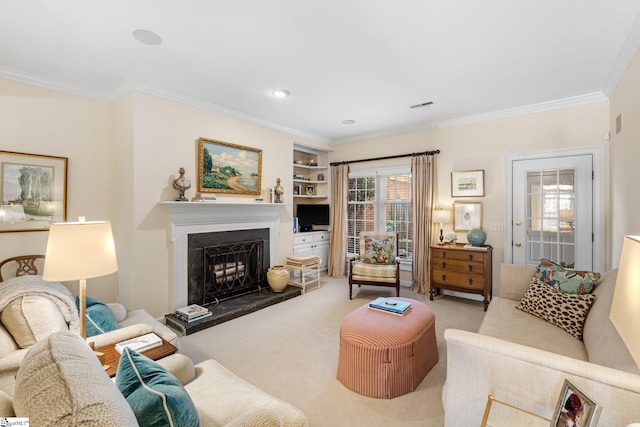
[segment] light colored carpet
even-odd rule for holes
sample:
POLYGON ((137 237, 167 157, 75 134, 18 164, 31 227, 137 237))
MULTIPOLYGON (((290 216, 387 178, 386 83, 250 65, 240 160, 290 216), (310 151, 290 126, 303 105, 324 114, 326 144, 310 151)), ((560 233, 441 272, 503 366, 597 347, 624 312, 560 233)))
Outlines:
POLYGON ((209 358, 216 359, 232 372, 265 392, 292 404, 307 414, 311 427, 328 426, 443 426, 444 418, 441 396, 446 370, 446 349, 442 334, 446 328, 453 328, 476 331, 484 315, 483 304, 478 301, 441 295, 432 302, 425 296, 401 287, 401 296, 425 302, 435 313, 439 361, 415 391, 390 400, 369 398, 355 393, 343 386, 336 378, 339 343, 339 325, 346 314, 380 296, 394 296, 394 289, 375 287, 354 288, 354 299, 349 301, 347 279, 337 279, 323 276, 320 289, 308 289, 305 294, 180 339, 183 352, 196 363, 209 358))

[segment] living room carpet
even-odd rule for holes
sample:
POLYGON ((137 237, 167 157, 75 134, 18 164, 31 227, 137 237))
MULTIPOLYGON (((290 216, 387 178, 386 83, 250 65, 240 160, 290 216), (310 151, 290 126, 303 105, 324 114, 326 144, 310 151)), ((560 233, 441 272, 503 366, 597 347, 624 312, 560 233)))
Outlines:
POLYGON ((292 404, 307 414, 311 426, 368 426, 443 426, 444 417, 441 395, 446 372, 446 348, 443 338, 444 330, 450 328, 477 331, 484 314, 482 302, 449 296, 437 296, 433 302, 426 296, 401 287, 400 296, 422 301, 430 307, 436 316, 436 333, 438 345, 439 361, 415 391, 389 400, 369 398, 352 392, 336 379, 339 344, 339 326, 345 315, 380 296, 394 296, 394 290, 377 287, 354 287, 354 299, 349 301, 347 280, 322 276, 321 287, 308 289, 305 294, 247 315, 181 338, 182 352, 193 359, 194 363, 210 358, 215 359, 235 374, 263 391, 292 404))

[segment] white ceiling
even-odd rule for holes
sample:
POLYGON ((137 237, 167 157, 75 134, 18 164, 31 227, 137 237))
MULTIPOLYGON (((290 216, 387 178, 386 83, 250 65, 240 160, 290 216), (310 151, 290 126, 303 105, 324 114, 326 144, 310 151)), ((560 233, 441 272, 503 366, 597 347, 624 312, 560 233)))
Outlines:
POLYGON ((0 0, 0 76, 114 102, 132 89, 154 94, 322 141, 338 143, 520 112, 606 99, 640 44, 640 3, 636 0, 395 0, 122 0, 100 1, 74 0, 0 0), (148 29, 158 34, 164 42, 156 46, 145 45, 132 38, 133 29, 148 29), (285 87, 292 95, 284 99, 274 98, 271 91, 285 87), (434 101, 433 107, 410 110, 409 106, 434 101), (345 120, 355 120, 354 125, 341 124, 345 120))

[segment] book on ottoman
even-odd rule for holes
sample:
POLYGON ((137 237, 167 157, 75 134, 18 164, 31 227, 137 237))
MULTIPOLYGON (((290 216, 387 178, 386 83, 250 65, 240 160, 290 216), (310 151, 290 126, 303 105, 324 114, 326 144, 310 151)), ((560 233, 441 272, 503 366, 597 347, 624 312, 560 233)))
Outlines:
POLYGON ((406 314, 411 308, 411 303, 391 298, 380 297, 370 303, 369 306, 370 308, 387 312, 395 314, 402 315, 406 314))

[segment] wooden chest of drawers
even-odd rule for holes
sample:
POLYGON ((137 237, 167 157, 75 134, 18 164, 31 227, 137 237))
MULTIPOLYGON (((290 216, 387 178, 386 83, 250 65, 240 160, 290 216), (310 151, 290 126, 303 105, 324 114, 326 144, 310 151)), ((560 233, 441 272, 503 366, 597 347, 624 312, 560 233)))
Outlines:
POLYGON ((430 277, 430 300, 432 300, 438 288, 460 292, 480 294, 484 297, 484 308, 486 312, 492 293, 492 247, 487 245, 483 246, 488 250, 465 249, 461 243, 455 246, 431 246, 430 257, 431 272, 430 277))

